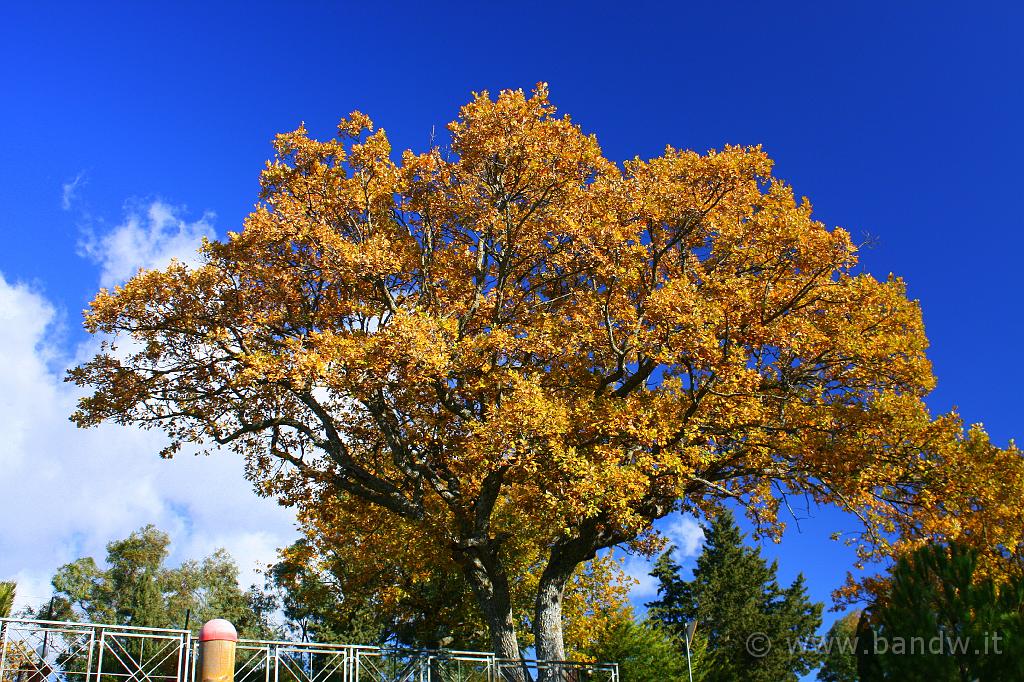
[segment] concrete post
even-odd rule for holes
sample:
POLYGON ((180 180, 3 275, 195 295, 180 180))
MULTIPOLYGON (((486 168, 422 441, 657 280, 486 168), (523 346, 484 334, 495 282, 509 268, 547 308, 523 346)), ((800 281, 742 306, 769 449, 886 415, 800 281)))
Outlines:
POLYGON ((199 634, 200 650, 199 662, 200 666, 200 682, 234 682, 235 651, 238 635, 233 625, 225 619, 213 619, 204 624, 199 634))

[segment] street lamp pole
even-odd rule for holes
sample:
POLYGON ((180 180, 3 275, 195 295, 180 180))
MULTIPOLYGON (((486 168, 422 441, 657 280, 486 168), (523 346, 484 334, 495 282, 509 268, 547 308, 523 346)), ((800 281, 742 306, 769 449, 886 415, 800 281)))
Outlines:
POLYGON ((694 619, 687 624, 684 635, 684 638, 686 650, 689 682, 693 682, 690 646, 696 627, 696 620, 694 619))

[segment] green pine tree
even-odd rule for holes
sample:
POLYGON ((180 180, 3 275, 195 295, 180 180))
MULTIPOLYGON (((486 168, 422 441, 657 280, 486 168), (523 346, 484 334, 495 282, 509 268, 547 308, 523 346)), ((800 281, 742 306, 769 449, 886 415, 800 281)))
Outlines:
POLYGON ((818 673, 817 678, 822 682, 858 682, 856 645, 858 641, 857 630, 861 615, 861 611, 854 611, 847 614, 833 623, 826 637, 825 658, 822 668, 818 673))
POLYGON ((861 644, 857 647, 860 682, 897 680, 904 682, 959 682, 1024 680, 1024 581, 1019 577, 999 586, 989 579, 976 576, 977 552, 957 544, 925 546, 908 558, 901 559, 893 569, 890 590, 871 608, 870 619, 862 623, 861 644))
POLYGON ((658 580, 659 585, 658 589, 659 599, 646 604, 648 611, 648 618, 661 624, 677 634, 683 632, 688 622, 689 606, 689 595, 685 584, 680 575, 681 567, 673 558, 677 547, 671 546, 659 556, 650 575, 658 580))
POLYGON ((811 647, 802 647, 797 643, 810 641, 820 625, 822 604, 809 601, 802 575, 786 589, 781 589, 776 578, 777 564, 767 564, 756 548, 745 546, 744 537, 730 512, 722 511, 705 530, 706 540, 691 581, 683 581, 678 565, 665 555, 659 558, 653 575, 659 579, 659 599, 647 605, 652 618, 678 634, 684 623, 696 618, 697 629, 707 639, 708 653, 703 679, 709 682, 793 682, 816 667, 823 657, 811 647), (756 649, 766 641, 772 645, 764 651, 756 649), (748 641, 756 641, 755 652, 749 650, 748 641))

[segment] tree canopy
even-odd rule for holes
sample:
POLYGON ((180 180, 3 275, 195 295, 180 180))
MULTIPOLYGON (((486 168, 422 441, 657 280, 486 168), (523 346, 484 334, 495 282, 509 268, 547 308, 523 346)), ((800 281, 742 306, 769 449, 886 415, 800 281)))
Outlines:
POLYGON ((69 374, 73 382, 91 388, 73 418, 82 427, 109 421, 161 428, 170 436, 167 457, 189 442, 225 446, 245 456, 255 489, 298 507, 310 534, 354 534, 373 541, 359 546, 368 558, 399 545, 425 580, 439 559, 456 565, 472 588, 497 654, 519 655, 507 557, 532 555, 537 571, 533 628, 540 657, 563 658, 562 602, 576 568, 604 548, 628 542, 645 551, 652 521, 678 508, 713 513, 723 499, 738 498, 763 529, 776 532, 787 495, 798 494, 857 513, 867 530, 864 554, 889 551, 894 529, 909 543, 933 534, 959 534, 974 523, 966 512, 980 504, 998 507, 999 535, 988 540, 1017 548, 1021 510, 1006 506, 1007 485, 974 497, 975 469, 1011 466, 1013 485, 1022 481, 1019 452, 1000 450, 965 437, 955 414, 932 419, 922 400, 934 385, 920 309, 898 277, 876 278, 857 269, 857 248, 846 231, 814 220, 809 202, 772 174, 772 162, 760 147, 730 146, 703 154, 670 148, 657 158, 615 164, 568 116, 558 116, 542 84, 529 96, 519 90, 477 94, 450 126, 450 147, 393 155, 386 133, 357 111, 341 121, 336 139, 315 141, 304 127, 276 137, 274 158, 262 172, 260 200, 240 231, 204 244, 196 269, 177 263, 99 293, 85 315, 88 331, 112 336, 114 343, 69 374), (955 501, 925 493, 928 489, 957 493, 955 501))
POLYGON ((821 682, 859 682, 857 659, 857 637, 858 625, 862 616, 862 611, 855 610, 836 620, 830 628, 823 643, 825 656, 822 666, 817 675, 817 679, 821 682))
MULTIPOLYGON (((619 678, 621 682, 687 682, 690 678, 684 644, 671 631, 651 621, 637 622, 626 612, 623 617, 609 621, 599 632, 593 643, 588 646, 585 653, 595 660, 616 662, 619 667, 619 678)), ((705 681, 705 642, 701 636, 692 643, 691 662, 694 682, 705 681)))
POLYGON ((243 637, 257 638, 271 634, 269 616, 273 608, 273 602, 254 587, 245 592, 238 584, 238 567, 226 551, 219 550, 201 560, 187 560, 177 567, 166 566, 170 536, 149 524, 125 538, 108 543, 105 568, 92 557, 82 557, 59 568, 52 580, 54 595, 52 600, 41 606, 31 615, 53 619, 152 627, 197 629, 212 618, 225 618, 231 621, 243 637))

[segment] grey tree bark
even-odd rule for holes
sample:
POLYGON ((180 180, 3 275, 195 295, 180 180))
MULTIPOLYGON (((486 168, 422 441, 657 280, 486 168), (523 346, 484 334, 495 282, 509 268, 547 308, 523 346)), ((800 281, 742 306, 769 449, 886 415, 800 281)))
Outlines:
MULTIPOLYGON (((507 574, 498 555, 500 541, 490 540, 478 545, 457 550, 459 562, 476 598, 489 628, 495 656, 502 659, 521 660, 521 656, 511 604, 511 596, 507 574)), ((529 682, 525 669, 521 666, 509 666, 501 680, 509 682, 529 682)))
MULTIPOLYGON (((618 541, 617 537, 603 530, 599 519, 595 518, 584 522, 573 536, 560 538, 551 546, 548 562, 540 578, 535 604, 534 624, 535 645, 538 659, 549 661, 565 661, 566 657, 562 619, 562 605, 566 587, 573 573, 580 564, 594 558, 599 549, 610 546, 618 541)), ((537 682, 564 682, 566 677, 563 670, 557 668, 541 671, 537 682)))

